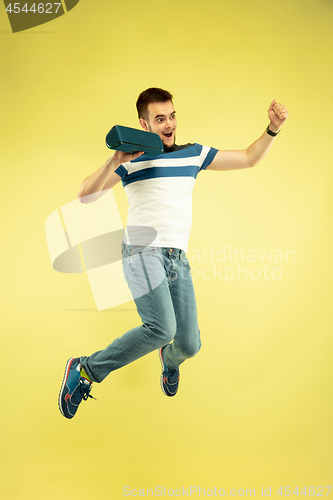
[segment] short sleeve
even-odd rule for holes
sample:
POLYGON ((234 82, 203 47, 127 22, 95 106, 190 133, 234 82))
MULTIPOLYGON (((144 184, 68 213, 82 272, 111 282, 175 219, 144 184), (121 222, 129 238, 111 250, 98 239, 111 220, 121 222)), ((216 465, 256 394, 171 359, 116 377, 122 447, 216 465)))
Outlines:
POLYGON ((125 164, 121 164, 115 171, 115 173, 119 175, 123 181, 126 176, 128 172, 124 165, 125 164))
POLYGON ((203 146, 202 153, 203 160, 202 164, 200 168, 200 172, 202 170, 206 170, 206 169, 213 161, 218 151, 219 150, 211 147, 203 146))

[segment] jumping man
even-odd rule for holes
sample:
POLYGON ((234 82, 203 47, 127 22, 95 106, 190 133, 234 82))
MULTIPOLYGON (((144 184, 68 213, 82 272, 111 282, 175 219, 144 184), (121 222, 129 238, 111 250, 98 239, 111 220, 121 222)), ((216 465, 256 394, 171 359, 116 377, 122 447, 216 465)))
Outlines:
POLYGON ((131 154, 118 151, 99 169, 82 182, 77 197, 84 203, 93 201, 121 180, 127 194, 129 206, 127 228, 122 244, 123 267, 125 278, 131 291, 142 323, 116 339, 103 350, 91 355, 68 359, 59 398, 60 411, 68 419, 73 418, 82 400, 88 399, 93 381, 100 384, 109 373, 130 363, 154 350, 158 350, 162 366, 161 386, 165 395, 174 397, 179 387, 179 365, 197 353, 201 347, 200 332, 198 325, 196 302, 189 263, 186 254, 192 221, 192 192, 197 175, 203 170, 233 170, 253 167, 265 157, 288 116, 287 108, 273 100, 268 109, 269 125, 260 138, 244 150, 224 151, 197 144, 176 145, 175 138, 177 123, 172 94, 159 88, 150 88, 141 93, 136 103, 140 125, 145 130, 159 135, 163 143, 165 153, 153 158, 141 153, 131 154))

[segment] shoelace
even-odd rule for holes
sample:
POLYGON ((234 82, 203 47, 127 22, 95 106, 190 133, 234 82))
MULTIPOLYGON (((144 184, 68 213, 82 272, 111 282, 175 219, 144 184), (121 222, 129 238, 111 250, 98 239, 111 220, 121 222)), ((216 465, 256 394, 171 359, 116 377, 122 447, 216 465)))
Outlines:
POLYGON ((91 384, 88 385, 83 383, 80 379, 78 388, 74 391, 74 395, 73 393, 71 400, 74 405, 78 405, 81 403, 82 399, 87 401, 88 398, 97 399, 95 398, 89 394, 91 390, 91 384))
POLYGON ((173 384, 177 382, 178 381, 178 377, 179 373, 178 369, 168 369, 168 371, 166 372, 164 372, 167 378, 167 382, 171 384, 173 384))

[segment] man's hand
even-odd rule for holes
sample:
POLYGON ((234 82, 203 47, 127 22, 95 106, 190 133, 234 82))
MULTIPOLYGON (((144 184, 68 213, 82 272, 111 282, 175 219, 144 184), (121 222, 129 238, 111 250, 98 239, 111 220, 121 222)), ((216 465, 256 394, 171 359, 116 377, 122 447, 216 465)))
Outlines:
MULTIPOLYGON (((275 138, 267 134, 266 129, 261 137, 247 148, 246 150, 230 151, 219 150, 211 164, 207 166, 207 170, 228 170, 252 167, 261 161, 266 155, 273 143, 275 138)), ((288 117, 288 111, 286 107, 279 103, 278 104, 274 98, 268 110, 268 115, 270 120, 269 129, 273 132, 277 133, 288 117)))
POLYGON ((135 159, 145 153, 142 152, 131 154, 116 150, 114 154, 106 161, 106 163, 95 172, 85 179, 82 183, 79 190, 78 195, 80 202, 85 203, 89 203, 97 199, 109 189, 115 186, 121 179, 120 175, 116 174, 115 171, 121 164, 135 159))
POLYGON ((124 163, 131 161, 144 154, 144 152, 140 152, 132 154, 116 150, 113 156, 113 160, 114 159, 116 164, 120 164, 118 166, 124 163))
POLYGON ((269 129, 273 132, 278 132, 278 131, 285 122, 286 121, 288 116, 288 112, 287 108, 283 105, 279 103, 278 104, 274 98, 268 110, 268 115, 270 120, 269 129))

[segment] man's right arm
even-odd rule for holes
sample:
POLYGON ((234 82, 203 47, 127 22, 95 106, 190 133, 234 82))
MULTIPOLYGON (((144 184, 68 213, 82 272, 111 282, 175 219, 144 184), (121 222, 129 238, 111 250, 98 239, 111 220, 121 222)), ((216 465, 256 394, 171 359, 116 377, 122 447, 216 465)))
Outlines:
POLYGON ((115 186, 122 178, 114 172, 121 164, 132 160, 143 154, 142 152, 134 154, 125 153, 117 150, 112 157, 106 161, 106 163, 82 182, 78 194, 79 201, 83 203, 89 203, 96 200, 109 189, 115 186))

